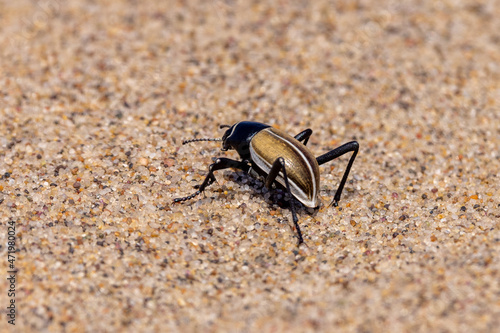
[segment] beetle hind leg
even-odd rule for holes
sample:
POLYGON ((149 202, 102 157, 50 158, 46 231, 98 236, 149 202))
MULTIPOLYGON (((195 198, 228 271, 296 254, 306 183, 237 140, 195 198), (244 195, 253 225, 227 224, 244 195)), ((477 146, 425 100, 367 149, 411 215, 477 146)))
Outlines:
POLYGON ((188 196, 174 199, 173 202, 177 203, 189 200, 193 198, 202 193, 205 189, 216 181, 214 174, 215 171, 229 168, 233 168, 242 170, 248 172, 250 167, 246 162, 238 161, 225 158, 216 158, 214 163, 209 166, 209 171, 202 184, 196 185, 197 191, 194 193, 188 196))
MULTIPOLYGON (((213 184, 216 180, 215 176, 212 173, 212 177, 209 179, 208 183, 205 188, 213 184)), ((198 184, 194 186, 195 189, 199 189, 201 186, 201 184, 198 184)))
POLYGON ((294 198, 292 195, 286 171, 285 161, 283 157, 279 157, 279 158, 275 160, 270 170, 265 182, 265 186, 268 188, 271 188, 271 186, 276 179, 276 178, 281 170, 283 172, 283 176, 285 183, 285 187, 290 199, 290 207, 295 228, 296 228, 298 239, 298 246, 304 242, 301 231, 299 226, 298 221, 297 215, 295 210, 294 201, 293 203, 294 198))
POLYGON ((300 142, 304 141, 303 142, 304 146, 307 145, 309 139, 312 134, 313 131, 310 129, 306 129, 298 134, 293 138, 297 139, 300 142))
POLYGON ((358 152, 359 148, 359 145, 357 141, 352 141, 332 150, 318 157, 317 158, 318 166, 333 160, 349 152, 353 152, 347 166, 333 200, 331 204, 336 207, 339 201, 348 176, 358 152))

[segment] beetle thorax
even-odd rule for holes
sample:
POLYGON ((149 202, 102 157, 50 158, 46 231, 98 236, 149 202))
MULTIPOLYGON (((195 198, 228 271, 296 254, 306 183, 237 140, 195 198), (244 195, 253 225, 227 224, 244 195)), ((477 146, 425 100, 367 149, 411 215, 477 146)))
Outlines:
POLYGON ((236 123, 227 130, 222 138, 223 142, 223 150, 232 149, 237 151, 240 156, 243 160, 250 160, 250 153, 249 146, 252 139, 256 134, 269 126, 261 123, 253 122, 244 121, 236 123))

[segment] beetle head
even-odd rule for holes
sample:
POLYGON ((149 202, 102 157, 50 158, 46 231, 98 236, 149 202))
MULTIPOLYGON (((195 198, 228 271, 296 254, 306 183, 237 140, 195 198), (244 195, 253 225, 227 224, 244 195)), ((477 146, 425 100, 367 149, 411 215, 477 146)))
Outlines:
POLYGON ((232 126, 228 125, 221 125, 220 128, 228 128, 222 137, 223 138, 200 138, 187 140, 183 141, 183 144, 194 142, 207 141, 222 141, 222 150, 225 151, 232 149, 236 150, 243 160, 250 160, 250 142, 255 134, 264 129, 271 126, 260 123, 244 121, 236 123, 232 126))
POLYGON ((222 150, 227 150, 232 149, 236 150, 242 159, 250 159, 250 142, 254 135, 263 129, 269 127, 269 125, 253 122, 244 121, 242 122, 238 122, 231 126, 225 125, 220 126, 222 127, 230 127, 226 131, 222 137, 223 145, 222 150))

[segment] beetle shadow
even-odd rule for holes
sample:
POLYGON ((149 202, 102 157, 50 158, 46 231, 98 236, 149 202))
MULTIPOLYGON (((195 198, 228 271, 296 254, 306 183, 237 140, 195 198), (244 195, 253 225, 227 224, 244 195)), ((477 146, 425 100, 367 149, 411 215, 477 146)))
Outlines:
MULTIPOLYGON (((267 205, 268 209, 273 210, 276 205, 282 209, 289 210, 291 215, 290 199, 294 201, 294 207, 298 216, 299 216, 305 213, 310 216, 314 217, 318 212, 320 206, 316 208, 309 208, 303 205, 301 202, 294 198, 289 198, 284 187, 275 181, 276 186, 270 189, 267 189, 264 184, 265 180, 255 178, 242 171, 228 171, 222 175, 242 187, 248 185, 254 196, 259 196, 267 205), (265 194, 269 193, 269 195, 265 194)), ((293 223, 290 215, 289 222, 293 223)))

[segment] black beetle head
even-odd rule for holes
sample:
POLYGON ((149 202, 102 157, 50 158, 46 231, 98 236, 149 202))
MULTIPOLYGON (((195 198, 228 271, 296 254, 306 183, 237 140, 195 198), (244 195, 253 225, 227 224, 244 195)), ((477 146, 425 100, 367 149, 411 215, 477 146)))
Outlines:
POLYGON ((243 121, 234 124, 225 132, 222 138, 223 144, 223 150, 227 150, 232 149, 236 150, 242 159, 250 159, 250 154, 249 146, 251 140, 255 134, 264 129, 271 126, 260 123, 254 122, 243 121))

